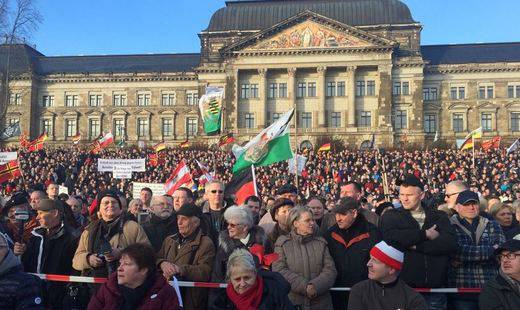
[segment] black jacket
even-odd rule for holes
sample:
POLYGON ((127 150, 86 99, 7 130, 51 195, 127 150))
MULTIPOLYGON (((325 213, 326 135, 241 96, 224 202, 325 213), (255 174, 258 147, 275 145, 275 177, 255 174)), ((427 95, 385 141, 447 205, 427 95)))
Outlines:
POLYGON ((423 228, 420 228, 418 223, 412 216, 410 211, 403 208, 389 210, 382 216, 380 229, 382 233, 383 238, 388 244, 396 247, 405 253, 403 268, 399 277, 412 287, 416 287, 433 288, 442 287, 446 284, 448 267, 450 262, 450 255, 455 253, 457 249, 457 238, 456 233, 445 212, 426 207, 423 207, 426 216, 423 228), (434 225, 437 226, 436 230, 440 233, 439 237, 434 240, 427 240, 425 230, 430 228, 434 225))
MULTIPOLYGON (((264 285, 262 299, 259 309, 262 310, 290 310, 294 308, 288 297, 290 290, 290 285, 280 274, 266 271, 259 271, 259 275, 262 277, 264 285)), ((228 298, 225 290, 221 290, 213 303, 209 305, 208 309, 213 310, 232 310, 236 308, 229 298, 228 298)))
POLYGON ((491 280, 486 284, 481 293, 479 297, 479 308, 483 310, 493 309, 500 310, 507 310, 520 309, 520 292, 514 290, 508 282, 499 274, 495 279, 491 280))
POLYGON ((157 215, 152 215, 149 222, 144 225, 143 228, 155 251, 158 252, 161 248, 163 242, 167 236, 175 234, 178 232, 178 229, 176 216, 173 212, 172 215, 166 219, 162 219, 156 216, 157 215))

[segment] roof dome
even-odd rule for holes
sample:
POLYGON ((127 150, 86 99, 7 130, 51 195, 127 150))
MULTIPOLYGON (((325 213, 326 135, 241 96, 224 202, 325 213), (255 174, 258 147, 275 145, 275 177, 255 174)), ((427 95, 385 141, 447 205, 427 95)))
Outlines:
POLYGON ((349 25, 356 26, 390 24, 406 24, 415 23, 407 6, 399 0, 235 0, 226 2, 226 7, 217 10, 213 15, 206 31, 247 30, 261 30, 274 25, 303 11, 308 10, 349 25))

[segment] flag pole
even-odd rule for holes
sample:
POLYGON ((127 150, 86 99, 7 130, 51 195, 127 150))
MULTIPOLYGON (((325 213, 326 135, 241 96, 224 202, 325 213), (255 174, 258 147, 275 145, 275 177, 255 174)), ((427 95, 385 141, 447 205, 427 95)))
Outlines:
POLYGON ((475 139, 473 134, 472 135, 473 152, 473 156, 472 161, 474 174, 476 172, 475 161, 475 139))
POLYGON ((255 196, 259 197, 258 192, 257 184, 256 180, 255 167, 254 165, 255 164, 251 165, 253 181, 255 193, 255 196))
POLYGON ((297 107, 297 103, 295 99, 294 111, 293 118, 294 116, 295 132, 294 130, 295 140, 295 150, 294 154, 295 158, 294 157, 295 163, 295 185, 297 189, 299 186, 298 167, 297 168, 298 162, 297 164, 298 139, 297 132, 298 120, 297 107))

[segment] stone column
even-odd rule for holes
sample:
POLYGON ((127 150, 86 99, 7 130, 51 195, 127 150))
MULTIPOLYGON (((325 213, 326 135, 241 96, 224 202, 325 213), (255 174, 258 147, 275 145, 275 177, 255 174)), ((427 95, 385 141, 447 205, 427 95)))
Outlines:
POLYGON ((266 120, 267 110, 267 96, 266 92, 267 76, 267 70, 266 68, 262 68, 257 70, 260 77, 259 90, 259 99, 260 101, 258 111, 260 113, 255 113, 258 115, 257 128, 260 129, 264 129, 268 120, 266 120))
POLYGON ((317 90, 317 94, 319 99, 318 108, 318 128, 322 128, 326 127, 327 120, 326 119, 326 73, 327 67, 322 66, 317 68, 318 77, 317 90))
POLYGON ((234 109, 233 111, 229 111, 230 113, 230 127, 233 128, 237 129, 239 128, 238 124, 239 124, 238 120, 239 114, 238 109, 239 111, 239 94, 240 90, 239 79, 239 71, 238 69, 233 71, 233 81, 232 81, 234 88, 234 92, 232 100, 234 103, 234 109))
POLYGON ((347 96, 347 127, 356 127, 356 107, 355 103, 356 93, 356 84, 355 75, 356 67, 352 66, 346 68, 347 74, 346 90, 347 96))
POLYGON ((298 116, 298 110, 296 107, 296 75, 297 69, 295 68, 289 68, 287 69, 288 75, 288 94, 289 102, 291 107, 295 108, 295 115, 293 116, 295 128, 297 126, 298 120, 297 122, 298 116))

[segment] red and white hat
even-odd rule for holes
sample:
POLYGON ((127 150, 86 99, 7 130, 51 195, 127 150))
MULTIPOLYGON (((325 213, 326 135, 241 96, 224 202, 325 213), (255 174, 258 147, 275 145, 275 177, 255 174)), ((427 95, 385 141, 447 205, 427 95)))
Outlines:
POLYGON ((404 253, 387 244, 385 241, 381 241, 372 248, 370 252, 370 255, 381 262, 394 269, 401 270, 404 259, 404 253))

